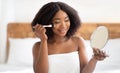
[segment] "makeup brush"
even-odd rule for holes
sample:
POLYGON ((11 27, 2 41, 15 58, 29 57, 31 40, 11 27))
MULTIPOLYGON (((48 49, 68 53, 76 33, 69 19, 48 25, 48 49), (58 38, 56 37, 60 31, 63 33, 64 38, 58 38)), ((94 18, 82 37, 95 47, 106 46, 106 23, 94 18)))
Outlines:
MULTIPOLYGON (((54 25, 50 24, 48 25, 41 25, 44 27, 52 27, 54 25)), ((35 26, 32 27, 35 28, 35 26)))
POLYGON ((52 27, 52 24, 48 25, 43 25, 43 27, 52 27))

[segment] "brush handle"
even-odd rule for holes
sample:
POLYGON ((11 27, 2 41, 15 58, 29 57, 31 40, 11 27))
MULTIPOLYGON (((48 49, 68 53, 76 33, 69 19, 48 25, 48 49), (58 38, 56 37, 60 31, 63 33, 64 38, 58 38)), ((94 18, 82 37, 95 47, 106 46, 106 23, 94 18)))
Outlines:
MULTIPOLYGON (((48 25, 43 25, 43 27, 52 27, 52 24, 48 25)), ((35 26, 32 27, 35 28, 35 26)))
POLYGON ((43 25, 43 27, 52 27, 51 23, 50 25, 43 25))

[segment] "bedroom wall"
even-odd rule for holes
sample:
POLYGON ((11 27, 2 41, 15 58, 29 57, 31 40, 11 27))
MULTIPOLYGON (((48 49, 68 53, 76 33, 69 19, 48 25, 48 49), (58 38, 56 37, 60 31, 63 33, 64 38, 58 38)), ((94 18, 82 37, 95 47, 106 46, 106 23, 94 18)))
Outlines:
MULTIPOLYGON (((69 0, 63 0, 61 1, 65 2, 72 6, 73 7, 78 11, 81 18, 83 22, 119 22, 120 18, 120 8, 117 8, 120 6, 119 3, 120 1, 118 0, 99 0, 101 1, 95 0, 72 0, 70 1, 75 1, 71 3, 69 0)), ((60 1, 62 0, 57 0, 34 0, 36 1, 32 0, 13 0, 14 4, 13 2, 15 13, 14 12, 15 21, 21 22, 19 21, 32 21, 33 18, 36 13, 40 8, 42 5, 50 1, 60 1)))
MULTIPOLYGON (((6 50, 5 51, 6 43, 6 28, 8 23, 11 22, 31 22, 33 18, 36 13, 40 8, 42 5, 50 1, 62 1, 61 0, 0 0, 0 62, 2 62, 3 63, 5 59, 5 54, 4 54, 6 50)), ((76 9, 78 11, 81 18, 82 22, 108 22, 115 23, 113 22, 117 23, 120 22, 120 4, 119 6, 120 1, 118 0, 71 0, 72 1, 74 2, 70 2, 70 0, 66 0, 62 0, 64 2, 68 3, 70 5, 76 9)))

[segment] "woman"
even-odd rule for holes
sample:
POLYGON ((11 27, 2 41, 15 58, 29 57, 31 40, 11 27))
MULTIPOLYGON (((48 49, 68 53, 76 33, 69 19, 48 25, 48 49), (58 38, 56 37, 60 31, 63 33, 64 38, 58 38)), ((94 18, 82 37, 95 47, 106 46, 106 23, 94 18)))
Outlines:
POLYGON ((60 2, 52 2, 45 4, 38 12, 32 22, 32 24, 33 30, 35 34, 41 41, 36 43, 35 44, 33 48, 33 64, 34 72, 37 73, 91 73, 94 71, 95 67, 96 64, 98 60, 103 60, 105 59, 107 55, 102 51, 96 48, 94 48, 94 54, 90 61, 89 62, 86 55, 86 51, 83 38, 81 37, 74 36, 75 33, 78 28, 81 24, 77 11, 68 5, 64 3, 60 2), (51 23, 52 27, 44 27, 44 25, 50 25, 51 23))

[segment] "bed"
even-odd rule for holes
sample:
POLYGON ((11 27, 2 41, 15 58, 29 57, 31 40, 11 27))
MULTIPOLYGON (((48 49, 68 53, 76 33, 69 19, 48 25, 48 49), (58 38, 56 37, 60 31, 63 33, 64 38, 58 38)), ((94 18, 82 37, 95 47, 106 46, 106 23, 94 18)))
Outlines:
MULTIPOLYGON (((29 22, 28 23, 16 22, 12 23, 9 23, 7 26, 7 39, 6 56, 6 63, 4 64, 0 64, 0 73, 34 73, 33 71, 32 62, 33 64, 32 57, 32 47, 35 42, 39 41, 41 40, 37 38, 32 31, 31 26, 29 22)), ((120 73, 120 61, 119 57, 120 53, 119 54, 120 48, 120 23, 83 23, 81 27, 76 33, 77 36, 81 36, 85 39, 86 49, 87 47, 88 58, 90 59, 92 54, 92 50, 90 46, 90 40, 89 42, 90 36, 95 29, 99 26, 106 26, 108 28, 109 32, 109 40, 107 44, 106 45, 103 50, 105 50, 110 56, 111 57, 107 58, 103 61, 98 62, 95 69, 94 73, 120 73)))

